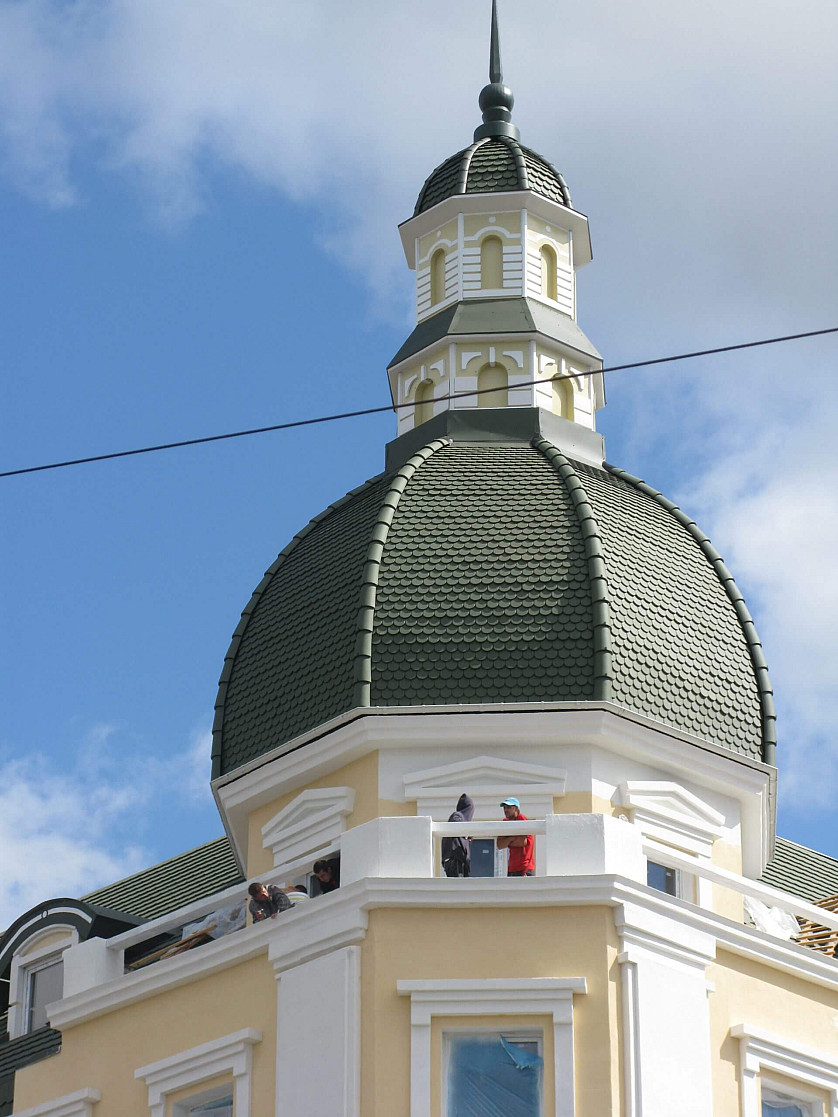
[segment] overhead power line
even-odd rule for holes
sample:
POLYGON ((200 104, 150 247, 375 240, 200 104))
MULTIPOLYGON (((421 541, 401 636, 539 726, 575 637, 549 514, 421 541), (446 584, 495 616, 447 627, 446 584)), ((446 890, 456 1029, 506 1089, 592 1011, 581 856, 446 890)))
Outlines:
MULTIPOLYGON (((366 408, 242 430, 90 456, 0 472, 0 478, 4 478, 135 456, 238 438, 378 414, 415 406, 412 402, 366 408)), ((807 332, 764 339, 616 365, 604 369, 572 374, 574 378, 596 376, 737 351, 838 333, 837 326, 807 332)), ((497 392, 495 388, 452 393, 436 397, 434 403, 473 397, 490 392, 497 392)), ((552 382, 557 377, 553 376, 517 383, 514 388, 523 388, 552 382)))

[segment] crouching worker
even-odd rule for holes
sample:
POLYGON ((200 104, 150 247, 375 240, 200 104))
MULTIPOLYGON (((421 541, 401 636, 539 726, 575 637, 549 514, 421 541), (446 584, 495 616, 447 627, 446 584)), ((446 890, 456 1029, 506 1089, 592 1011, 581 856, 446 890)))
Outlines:
MULTIPOLYGON (((443 868, 447 877, 468 877, 470 873, 470 841, 468 837, 444 837, 441 842, 441 859, 443 868)), ((456 809, 449 817, 448 822, 469 822, 473 819, 474 805, 472 800, 467 794, 463 793, 459 798, 456 809)))
POLYGON ((254 922, 258 922, 268 918, 275 918, 277 914, 294 906, 284 891, 273 884, 266 886, 260 882, 252 882, 247 889, 251 898, 249 904, 249 910, 254 922))

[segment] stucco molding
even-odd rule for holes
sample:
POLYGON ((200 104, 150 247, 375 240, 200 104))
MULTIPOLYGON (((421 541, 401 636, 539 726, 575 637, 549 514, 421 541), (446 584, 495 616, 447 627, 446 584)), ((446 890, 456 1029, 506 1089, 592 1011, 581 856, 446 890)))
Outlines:
POLYGON ((93 1088, 88 1087, 21 1111, 15 1111, 15 1117, 92 1117, 94 1104, 101 1100, 101 1093, 93 1088))
POLYGON ((431 1024, 433 1016, 494 1015, 511 1015, 518 1016, 550 1014, 553 1022, 555 1117, 573 1117, 575 1111, 573 1021, 573 996, 588 992, 585 977, 542 978, 520 978, 399 980, 396 987, 400 996, 410 996, 411 1030, 410 1117, 431 1117, 431 1024))
POLYGON ((31 932, 13 954, 10 968, 9 1003, 7 1025, 10 1039, 14 1039, 26 1034, 28 1030, 27 1022, 30 978, 33 972, 53 961, 61 960, 66 949, 79 943, 80 937, 78 928, 71 923, 50 923, 38 931, 31 932), (49 941, 55 934, 66 931, 65 941, 56 943, 49 941), (46 940, 40 946, 39 940, 46 940))
POLYGON ((829 1098, 828 1117, 838 1117, 838 1068, 834 1054, 830 1054, 799 1045, 783 1038, 742 1023, 731 1027, 730 1036, 739 1041, 742 1117, 760 1117, 760 1085, 762 1081, 770 1081, 771 1072, 782 1075, 802 1085, 826 1092, 829 1098))
POLYGON ((354 808, 355 792, 351 787, 337 786, 325 788, 306 789, 269 820, 261 829, 263 847, 272 851, 275 869, 280 869, 330 846, 339 839, 346 828, 346 819, 354 808))
MULTIPOLYGON (((275 970, 287 968, 341 947, 363 941, 370 911, 380 908, 528 908, 550 906, 601 906, 636 905, 714 939, 716 950, 725 950, 833 991, 838 991, 838 965, 834 960, 793 942, 786 942, 621 877, 610 875, 530 878, 524 890, 515 879, 371 878, 360 880, 274 920, 262 922, 195 950, 163 961, 59 1002, 50 1012, 53 1026, 64 1029, 230 967, 269 951, 275 970)), ((630 925, 641 927, 639 916, 630 925)), ((652 948, 652 939, 643 944, 652 948)))
POLYGON ((133 1077, 144 1082, 148 1089, 148 1104, 152 1117, 165 1117, 168 1096, 173 1092, 192 1086, 197 1086, 217 1076, 229 1073, 233 1078, 235 1111, 238 1117, 251 1117, 251 1092, 252 1048, 263 1039, 261 1032, 251 1028, 246 1028, 137 1069, 133 1077))
POLYGON ((627 812, 631 822, 639 826, 645 836, 653 838, 700 857, 710 857, 714 841, 723 836, 724 816, 691 792, 671 781, 625 781, 619 785, 612 797, 612 804, 627 812))
POLYGON ((473 747, 483 753, 494 747, 592 746, 648 764, 674 779, 713 790, 740 802, 744 873, 758 878, 768 861, 773 834, 776 769, 653 721, 611 702, 409 707, 373 707, 338 717, 315 733, 304 735, 230 776, 213 781, 213 790, 225 827, 242 864, 246 853, 248 816, 254 809, 329 774, 338 768, 375 751, 428 748, 435 749, 473 747))
POLYGON ((475 819, 493 819, 498 817, 500 801, 510 794, 521 799, 523 811, 532 817, 545 816, 553 811, 553 800, 565 796, 567 774, 564 769, 523 763, 481 754, 475 758, 407 773, 403 778, 405 800, 416 802, 417 815, 428 815, 436 821, 446 820, 453 810, 459 796, 466 787, 475 805, 475 819))

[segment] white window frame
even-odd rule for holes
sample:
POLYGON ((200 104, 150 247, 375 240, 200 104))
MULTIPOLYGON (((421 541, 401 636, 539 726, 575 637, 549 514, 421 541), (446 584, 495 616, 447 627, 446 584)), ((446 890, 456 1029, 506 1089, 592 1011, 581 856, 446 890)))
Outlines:
POLYGON ((397 982, 397 993, 410 997, 411 1007, 410 1117, 431 1117, 431 1025, 433 1016, 502 1016, 551 1015, 553 1024, 554 1070, 554 1117, 575 1117, 573 1013, 573 995, 587 992, 586 978, 573 978, 401 980, 397 982))
POLYGON ((135 1070, 135 1078, 144 1081, 148 1089, 148 1104, 152 1117, 165 1117, 168 1095, 191 1086, 197 1086, 223 1074, 232 1074, 233 1080, 234 1114, 238 1117, 251 1117, 252 1048, 255 1044, 261 1042, 262 1034, 254 1029, 247 1028, 176 1054, 135 1070))
MULTIPOLYGON (((448 1087, 450 1076, 450 1038, 454 1036, 501 1036, 511 1042, 535 1042, 538 1046, 538 1053, 543 1061, 544 1047, 544 1038, 542 1029, 479 1027, 447 1027, 443 1033, 442 1084, 442 1117, 448 1117, 448 1087)), ((540 1117, 544 1115, 544 1078, 542 1072, 539 1097, 540 1117)))
POLYGON ((101 1099, 101 1094, 98 1090, 87 1087, 72 1093, 15 1113, 15 1117, 92 1117, 92 1106, 101 1099))
POLYGON ((46 926, 42 931, 28 938, 14 954, 10 969, 10 999, 8 1017, 9 1037, 13 1039, 29 1033, 29 998, 31 986, 31 974, 37 970, 62 959, 65 951, 79 942, 79 933, 76 928, 66 924, 46 926), (38 940, 52 938, 56 932, 69 932, 63 944, 48 943, 38 948, 38 940))
POLYGON ((741 1100, 743 1117, 761 1117, 761 1089, 763 1084, 786 1095, 789 1088, 771 1080, 771 1072, 800 1084, 800 1100, 809 1105, 813 1117, 838 1117, 838 1070, 833 1056, 807 1047, 789 1045, 785 1039, 745 1024, 740 1024, 731 1028, 730 1035, 739 1041, 741 1069, 741 1100), (829 1100, 826 1108, 820 1098, 807 1091, 807 1087, 826 1092, 829 1100))

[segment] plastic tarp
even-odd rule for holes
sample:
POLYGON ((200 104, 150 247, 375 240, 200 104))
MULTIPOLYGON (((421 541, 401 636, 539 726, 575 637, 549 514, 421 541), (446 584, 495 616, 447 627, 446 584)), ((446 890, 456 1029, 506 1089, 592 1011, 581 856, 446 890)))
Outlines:
POLYGON ((804 1117, 804 1110, 798 1105, 793 1103, 777 1102, 762 1102, 762 1113, 763 1117, 804 1117))
POLYGON ((241 900, 230 906, 209 913, 200 920, 184 927, 182 933, 182 939, 204 931, 213 939, 220 938, 245 926, 246 918, 246 900, 241 900))
MULTIPOLYGON (((757 929, 782 939, 792 939, 800 933, 800 927, 796 918, 789 913, 778 907, 770 907, 755 898, 744 896, 744 907, 757 929)), ((774 1112, 783 1112, 778 1109, 774 1112)))
POLYGON ((233 1102, 231 1097, 220 1099, 203 1103, 189 1110, 190 1117, 233 1117, 233 1102))
POLYGON ((540 1113, 541 1076, 542 1058, 523 1047, 496 1036, 453 1036, 449 1063, 448 1110, 450 1117, 537 1117, 540 1113))

